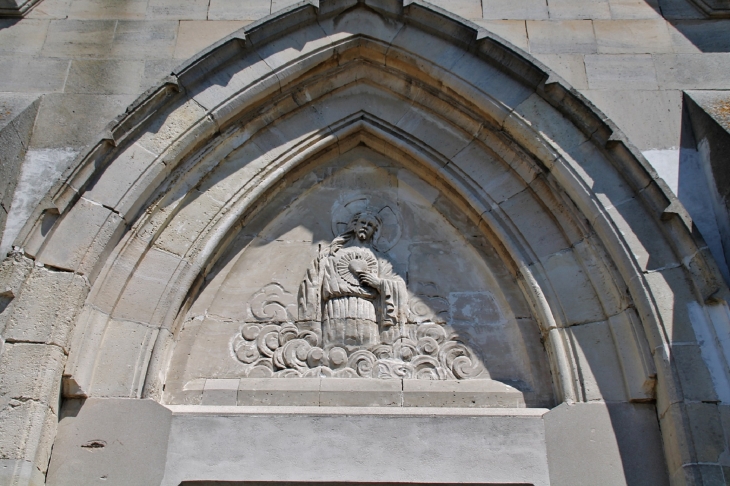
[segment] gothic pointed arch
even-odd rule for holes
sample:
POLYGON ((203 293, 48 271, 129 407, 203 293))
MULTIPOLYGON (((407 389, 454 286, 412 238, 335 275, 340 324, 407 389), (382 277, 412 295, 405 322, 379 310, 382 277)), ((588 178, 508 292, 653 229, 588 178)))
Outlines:
MULTIPOLYGON (((173 405, 204 405, 205 386, 229 387, 262 363, 283 378, 318 370, 325 375, 337 372, 332 348, 307 339, 306 329, 294 327, 295 338, 308 344, 304 354, 273 355, 289 341, 281 322, 296 321, 296 285, 314 259, 314 248, 335 240, 334 206, 377 194, 384 202, 370 204, 379 211, 392 203, 401 212, 393 217, 404 246, 383 257, 407 287, 405 302, 420 295, 426 317, 413 319, 412 353, 422 355, 416 328, 425 322, 438 328, 439 301, 452 315, 459 306, 476 305, 470 329, 456 327, 454 343, 488 320, 490 298, 503 323, 482 350, 467 342, 485 372, 522 397, 517 406, 550 408, 578 403, 654 404, 668 471, 674 484, 694 484, 706 438, 696 434, 698 415, 689 403, 718 401, 728 377, 704 371, 689 378, 682 370, 724 357, 720 345, 700 349, 698 331, 712 340, 727 329, 727 290, 681 204, 617 128, 578 93, 534 59, 490 33, 421 2, 339 0, 294 6, 232 35, 189 61, 127 109, 45 198, 17 242, 36 264, 82 276, 89 290, 67 334, 68 360, 62 360, 65 397, 149 399, 173 405), (274 256, 286 251, 275 245, 292 227, 304 230, 289 254, 295 277, 272 279, 274 256), (410 259, 429 262, 442 273, 419 281, 410 259), (467 269, 486 283, 478 293, 458 286, 467 269), (222 299, 251 314, 239 318, 214 305, 222 299), (220 348, 202 348, 198 364, 190 365, 196 343, 221 341, 220 348), (414 290, 441 281, 455 283, 441 293, 414 290), (223 323, 207 334, 199 330, 213 313, 223 323), (513 361, 500 367, 496 343, 508 349, 513 361), (445 250, 452 264, 438 267, 445 240, 458 247, 445 250), (264 310, 266 292, 279 293, 264 310), (277 325, 269 348, 263 336, 277 325), (326 362, 309 352, 315 348, 326 354, 326 362)), ((465 381, 450 357, 429 367, 456 381, 465 381)), ((635 474, 640 467, 623 451, 625 474, 635 474)))

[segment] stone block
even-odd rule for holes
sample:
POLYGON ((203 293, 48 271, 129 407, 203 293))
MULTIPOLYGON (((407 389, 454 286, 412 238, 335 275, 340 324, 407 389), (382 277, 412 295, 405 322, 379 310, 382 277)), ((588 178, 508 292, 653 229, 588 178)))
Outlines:
POLYGON ((31 461, 19 459, 0 459, 0 483, 5 484, 13 484, 13 480, 18 482, 15 484, 20 484, 32 486, 45 486, 46 482, 46 478, 44 473, 34 465, 31 461))
POLYGON ((301 2, 298 0, 272 0, 271 11, 272 14, 276 12, 285 8, 290 7, 301 2))
POLYGON ((127 213, 131 207, 136 207, 142 203, 138 201, 149 189, 145 188, 143 184, 161 179, 166 172, 164 164, 160 161, 156 161, 157 156, 137 143, 134 143, 116 157, 113 164, 109 165, 98 177, 98 179, 91 181, 84 194, 86 198, 116 210, 123 216, 128 216, 130 220, 135 215, 127 213))
POLYGON ((203 477, 210 481, 236 480, 258 482, 279 481, 283 478, 303 478, 312 482, 368 482, 377 474, 377 480, 386 483, 437 483, 528 484, 547 486, 549 482, 540 412, 521 415, 513 413, 503 416, 492 414, 476 415, 474 410, 464 410, 462 414, 434 414, 432 410, 418 414, 417 408, 402 416, 396 416, 381 409, 346 409, 325 414, 307 409, 264 412, 259 408, 254 411, 239 413, 201 413, 183 409, 174 411, 169 441, 168 458, 161 486, 174 486, 203 477), (282 457, 296 458, 282 462, 282 457))
POLYGON ((107 55, 112 57, 126 59, 167 59, 172 57, 175 46, 178 27, 178 21, 119 21, 114 35, 114 39, 107 55))
POLYGON ((65 217, 61 220, 38 258, 45 263, 63 269, 76 270, 86 273, 92 272, 102 251, 104 251, 109 241, 117 237, 120 230, 124 225, 122 218, 112 211, 88 200, 82 198, 65 217))
MULTIPOLYGON (((681 114, 682 95, 680 91, 666 90, 654 91, 636 90, 589 90, 581 92, 615 123, 626 135, 631 142, 641 150, 658 149, 666 149, 679 146, 680 142, 681 114)), ((664 77, 656 63, 657 77, 661 88, 664 77)))
POLYGON ((403 380, 403 407, 455 407, 478 408, 482 407, 491 408, 525 408, 525 403, 523 394, 515 388, 497 381, 476 379, 459 381, 447 380, 443 381, 437 380, 403 380))
POLYGON ((241 2, 236 0, 210 0, 208 15, 208 20, 246 20, 253 21, 268 16, 271 12, 272 0, 250 0, 245 2, 241 2))
POLYGON ((144 61, 92 60, 74 60, 71 64, 64 90, 65 93, 82 94, 137 94, 144 70, 144 61))
POLYGON ((524 20, 493 20, 475 19, 474 22, 518 47, 527 51, 529 50, 527 35, 526 24, 524 20))
POLYGON ((611 18, 608 0, 549 0, 548 4, 549 16, 550 19, 559 20, 593 19, 607 19, 611 18))
POLYGON ((542 258, 542 265, 552 288, 560 302, 560 306, 567 326, 599 321, 606 318, 596 292, 579 260, 572 250, 563 250, 552 255, 542 258))
POLYGON ((565 331, 571 342, 581 378, 586 401, 626 401, 627 397, 623 381, 622 371, 615 347, 608 324, 605 321, 574 326, 565 331))
POLYGON ((92 19, 129 20, 144 20, 146 12, 148 0, 75 0, 71 4, 67 11, 69 19, 87 20, 92 19))
POLYGON ((53 431, 48 430, 49 426, 55 428, 56 417, 50 410, 46 404, 30 400, 21 401, 16 400, 0 409, 0 456, 4 459, 21 459, 32 463, 34 468, 43 474, 47 466, 42 461, 48 459, 53 440, 53 431))
POLYGON ((72 58, 91 57, 108 57, 111 48, 117 22, 113 20, 53 20, 50 24, 42 51, 43 55, 50 57, 72 58))
POLYGON ((51 149, 60 147, 71 147, 80 148, 97 139, 99 133, 114 117, 124 112, 126 108, 134 99, 135 95, 98 95, 76 94, 51 94, 44 96, 42 101, 33 135, 31 139, 31 146, 36 149, 51 149))
POLYGON ((570 244, 552 219, 538 203, 531 191, 523 191, 504 202, 500 206, 517 227, 537 257, 547 256, 569 247, 570 244))
POLYGON ((673 344, 671 351, 671 357, 675 365, 682 389, 682 394, 686 400, 711 402, 718 400, 711 376, 707 368, 707 364, 703 359, 700 346, 696 344, 673 344))
POLYGON ((583 54, 556 54, 534 53, 535 57, 549 68, 568 82, 573 87, 577 89, 587 89, 588 85, 583 54))
POLYGON ((674 52, 680 53, 703 52, 707 53, 714 52, 730 52, 730 32, 727 28, 727 20, 683 20, 673 22, 668 25, 674 46, 674 52))
POLYGON ((58 424, 58 433, 54 446, 46 483, 50 486, 64 486, 78 484, 132 485, 159 484, 163 476, 172 412, 152 400, 88 399, 80 403, 70 403, 65 415, 58 424))
POLYGON ((609 6, 612 19, 659 19, 661 16, 657 0, 652 0, 648 1, 642 0, 609 0, 609 6))
POLYGON ((212 379, 208 378, 205 382, 202 398, 202 405, 229 406, 233 406, 237 404, 237 399, 240 379, 212 379))
POLYGON ((148 326, 134 322, 117 320, 109 320, 98 349, 93 351, 97 356, 94 366, 93 380, 89 390, 90 395, 96 397, 129 398, 139 398, 144 381, 146 369, 158 331, 148 326))
POLYGON ((614 485, 639 484, 655 485, 669 484, 666 465, 664 461, 661 436, 657 421, 655 408, 651 405, 625 404, 562 404, 544 415, 546 441, 551 483, 563 486, 582 486, 586 484, 614 485), (576 456, 584 459, 576 462, 576 456))
POLYGON ((432 0, 432 4, 444 9, 466 19, 477 19, 482 18, 482 4, 481 0, 432 0))
POLYGON ((653 90, 658 90, 658 84, 652 56, 648 54, 618 55, 585 55, 585 68, 589 89, 602 89, 653 90))
POLYGON ((70 61, 61 59, 10 57, 0 57, 0 91, 11 92, 62 92, 68 71, 70 61))
POLYGON ((45 20, 60 19, 66 19, 72 0, 47 0, 36 4, 36 7, 26 14, 25 18, 30 19, 41 19, 45 20))
POLYGON ((141 93, 154 86, 158 86, 164 78, 171 75, 174 70, 180 63, 180 59, 172 59, 164 60, 160 59, 158 60, 146 60, 144 71, 140 86, 138 90, 141 93))
POLYGON ((132 321, 150 323, 161 299, 168 287, 173 284, 183 262, 178 256, 169 253, 152 247, 137 264, 136 270, 126 286, 113 311, 113 317, 132 321))
POLYGON ((66 359, 62 349, 58 346, 27 343, 5 343, 3 353, 0 357, 0 410, 6 411, 19 406, 22 402, 31 401, 48 408, 57 414, 59 399, 61 374, 66 359))
POLYGON ((548 8, 546 0, 484 0, 482 7, 482 18, 487 19, 499 20, 502 19, 531 20, 537 20, 548 19, 548 8))
POLYGON ((27 56, 39 54, 43 46, 48 28, 49 24, 49 20, 31 19, 25 19, 19 21, 15 19, 0 19, 0 56, 27 56))
POLYGON ((598 52, 592 21, 588 20, 568 20, 564 21, 527 21, 527 29, 531 53, 568 53, 591 54, 598 52))
POLYGON ((491 197, 496 204, 502 203, 527 187, 519 176, 502 162, 497 159, 492 152, 477 141, 471 143, 454 157, 450 163, 454 165, 491 197))
POLYGON ((281 379, 277 378, 267 379, 245 378, 240 380, 237 404, 244 406, 320 406, 320 378, 291 379, 281 379))
POLYGON ((403 386, 401 380, 387 379, 369 379, 321 378, 320 383, 320 406, 400 406, 402 402, 402 392, 403 386))
POLYGON ((6 340, 52 344, 60 347, 68 353, 70 335, 78 313, 82 306, 88 291, 86 284, 82 278, 70 272, 62 272, 35 267, 23 287, 13 306, 13 311, 8 320, 4 335, 6 340), (47 297, 56 296, 52 300, 47 297))
POLYGON ((692 324, 692 317, 690 313, 690 305, 695 302, 695 297, 684 269, 680 268, 672 268, 646 274, 644 278, 652 293, 663 327, 671 342, 684 343, 695 343, 697 339, 692 324))
POLYGON ((697 462, 704 463, 716 463, 721 462, 726 450, 726 444, 720 415, 717 404, 713 403, 708 403, 697 402, 684 404, 687 416, 689 420, 689 427, 695 443, 695 451, 697 455, 697 462))
POLYGON ((707 53, 705 54, 654 54, 654 60, 660 87, 664 89, 728 89, 727 81, 730 77, 730 53, 707 53))
POLYGON ((183 2, 172 0, 149 0, 146 15, 147 20, 168 20, 173 21, 204 20, 207 18, 209 0, 187 0, 183 2))
POLYGON ((244 27, 250 22, 246 21, 181 21, 178 33, 177 40, 173 57, 177 59, 188 59, 204 49, 235 31, 244 27))
POLYGON ((653 20, 596 20, 594 24, 598 53, 602 54, 643 53, 652 53, 673 52, 671 39, 666 21, 661 19, 653 20))
POLYGON ((654 400, 655 396, 656 372, 652 356, 641 323, 633 309, 628 309, 622 313, 609 318, 609 326, 619 359, 629 400, 638 402, 654 400))

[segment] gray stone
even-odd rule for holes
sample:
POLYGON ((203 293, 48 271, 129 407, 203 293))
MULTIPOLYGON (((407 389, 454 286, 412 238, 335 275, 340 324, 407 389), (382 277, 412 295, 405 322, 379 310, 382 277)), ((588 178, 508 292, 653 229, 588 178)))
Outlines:
POLYGON ((51 57, 73 58, 86 57, 105 57, 109 55, 117 23, 113 20, 53 20, 50 24, 42 52, 43 55, 51 57))
POLYGON ((585 55, 579 54, 556 54, 534 53, 535 57, 577 89, 588 89, 588 84, 584 59, 585 55))
POLYGON ((78 484, 132 485, 159 484, 163 473, 172 413, 152 400, 88 399, 84 401, 71 400, 66 403, 58 428, 58 434, 54 447, 46 484, 50 486, 68 486, 78 484))
POLYGON ((45 41, 49 23, 47 20, 35 20, 31 19, 21 20, 0 19, 0 56, 33 55, 39 54, 45 41))
MULTIPOLYGON (((641 150, 656 149, 664 149, 678 146, 680 141, 681 109, 681 92, 671 90, 649 91, 619 90, 587 90, 582 93, 612 119, 634 144, 641 150)), ((661 68, 657 65, 657 78, 661 86, 664 78, 661 68)))
POLYGON ((149 20, 206 20, 208 12, 209 0, 189 0, 183 3, 172 0, 149 0, 147 8, 146 17, 149 20))
POLYGON ((378 409, 329 408, 317 413, 308 408, 285 407, 280 411, 257 407, 237 413, 227 407, 228 415, 217 415, 216 410, 201 414, 185 407, 173 414, 163 486, 178 485, 183 481, 204 478, 208 480, 270 481, 299 478, 315 482, 355 482, 372 480, 376 463, 378 480, 386 482, 434 482, 525 483, 543 486, 549 485, 541 413, 496 415, 440 414, 431 409, 420 415, 393 416, 378 409), (297 458, 282 462, 282 457, 297 458))
POLYGON ((37 121, 31 141, 31 147, 37 149, 54 149, 70 147, 80 148, 96 139, 101 131, 114 116, 124 111, 127 105, 133 101, 134 95, 51 94, 44 97, 41 103, 37 121))
POLYGON ((528 41, 525 21, 521 20, 486 20, 476 19, 474 22, 520 48, 528 51, 528 41))
POLYGON ((458 15, 466 19, 477 19, 482 18, 482 2, 479 0, 433 0, 431 3, 435 5, 458 15))
POLYGON ((608 0, 548 0, 549 19, 560 20, 591 19, 607 19, 611 18, 608 0))
POLYGON ((591 20, 567 20, 565 21, 527 21, 527 30, 530 43, 530 52, 537 53, 574 53, 591 54, 597 52, 597 45, 591 20))
POLYGON ((500 408, 525 408, 524 398, 521 392, 510 386, 496 381, 486 380, 444 381, 430 380, 403 380, 403 407, 460 407, 475 408, 479 407, 500 408))
POLYGON ((675 52, 730 52, 730 32, 727 28, 727 20, 720 20, 710 21, 686 20, 673 22, 669 28, 675 48, 675 52), (692 51, 678 51, 677 48, 689 47, 688 45, 694 48, 692 51))
POLYGON ((662 19, 655 20, 628 20, 594 21, 594 26, 598 49, 598 53, 605 54, 640 53, 652 53, 673 52, 671 39, 666 22, 662 19))
POLYGON ((174 21, 118 21, 109 55, 117 58, 132 59, 167 59, 172 57, 174 51, 178 27, 178 22, 174 21))
POLYGON ((143 73, 144 61, 89 60, 73 60, 69 71, 64 90, 65 93, 84 94, 107 94, 111 95, 122 94, 137 94, 143 73))
POLYGON ((551 484, 570 485, 585 485, 589 477, 590 484, 613 485, 642 484, 668 484, 667 470, 662 454, 661 438, 654 406, 639 404, 563 404, 544 415, 545 429, 551 484), (586 462, 575 462, 577 456, 586 457, 586 462))
POLYGON ((548 8, 546 0, 490 0, 486 2, 483 2, 482 15, 484 19, 497 20, 507 19, 524 20, 537 20, 548 19, 548 8))
POLYGON ((145 18, 148 0, 74 0, 68 9, 68 18, 81 20, 98 19, 131 20, 137 19, 141 20, 145 18))
POLYGON ((0 91, 13 92, 59 92, 63 90, 68 72, 70 61, 66 60, 41 58, 18 58, 0 57, 0 91))
POLYGON ((186 59, 196 54, 205 48, 225 37, 235 31, 247 25, 249 21, 181 21, 174 53, 174 58, 179 59, 186 59))
POLYGON ((656 19, 661 18, 661 15, 657 0, 609 0, 609 6, 612 19, 656 19))
MULTIPOLYGON (((237 404, 243 406, 320 406, 320 386, 321 380, 317 378, 311 378, 295 380, 269 379, 246 378, 239 381, 237 404)), ((351 382, 357 380, 347 380, 351 382)))
POLYGON ((728 89, 726 81, 730 76, 730 53, 710 53, 701 55, 687 54, 657 54, 653 55, 660 87, 664 89, 728 89))
POLYGON ((602 89, 617 90, 621 89, 642 90, 658 90, 658 85, 652 56, 647 54, 641 55, 600 55, 585 55, 585 66, 589 89, 602 89))
POLYGON ((236 0, 210 0, 208 15, 208 20, 257 20, 270 14, 271 8, 272 0, 250 0, 242 3, 236 0))
POLYGON ((352 379, 324 378, 320 381, 320 396, 319 400, 320 406, 358 406, 365 407, 388 406, 400 406, 403 401, 402 395, 403 385, 401 380, 393 379, 352 379))

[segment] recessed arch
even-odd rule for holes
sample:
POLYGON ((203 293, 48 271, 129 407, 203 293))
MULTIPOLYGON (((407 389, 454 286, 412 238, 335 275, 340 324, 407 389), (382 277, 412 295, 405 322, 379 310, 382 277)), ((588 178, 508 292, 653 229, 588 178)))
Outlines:
POLYGON ((690 464, 695 453, 684 412, 673 406, 684 399, 683 384, 672 361, 673 307, 657 296, 661 284, 697 303, 700 315, 708 316, 707 298, 715 305, 726 295, 703 245, 693 239, 684 210, 618 131, 582 97, 533 60, 492 35, 417 3, 323 2, 319 7, 297 6, 235 34, 192 60, 129 108, 46 199, 20 237, 26 253, 45 265, 85 275, 91 290, 76 325, 65 374, 66 396, 152 398, 159 400, 179 325, 189 300, 240 228, 303 168, 322 163, 361 144, 390 157, 432 182, 485 234, 517 282, 546 342, 558 402, 601 401, 656 402, 663 424, 665 449, 681 449, 682 464, 690 464), (593 361, 582 341, 596 340, 593 328, 608 341, 609 362, 593 361))

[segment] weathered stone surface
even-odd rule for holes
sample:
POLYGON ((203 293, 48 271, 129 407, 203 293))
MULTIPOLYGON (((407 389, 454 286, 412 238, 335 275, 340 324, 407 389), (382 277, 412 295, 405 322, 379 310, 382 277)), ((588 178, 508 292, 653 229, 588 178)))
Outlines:
POLYGON ((97 399, 88 399, 83 401, 71 400, 65 405, 51 459, 47 480, 47 485, 64 486, 78 484, 94 484, 100 481, 109 485, 159 484, 164 468, 171 418, 170 411, 151 400, 97 399))
POLYGON ((140 61, 90 60, 73 60, 64 89, 65 93, 86 94, 137 94, 144 67, 144 63, 140 61))
POLYGON ((77 315, 88 292, 87 283, 79 276, 69 272, 60 272, 46 269, 41 266, 35 266, 13 303, 12 313, 8 318, 3 335, 6 341, 42 343, 56 345, 68 352, 69 339, 77 315), (46 299, 50 295, 55 295, 55 299, 46 299))
POLYGON ((5 56, 0 58, 0 71, 4 72, 0 80, 0 90, 7 92, 62 92, 68 71, 70 61, 61 59, 53 59, 13 58, 5 56))
POLYGON ((173 57, 177 59, 186 59, 193 56, 203 49, 223 38, 229 34, 247 25, 250 22, 236 20, 234 21, 181 21, 173 57))
POLYGON ((557 20, 568 19, 606 19, 611 18, 608 0, 551 0, 548 4, 549 14, 549 18, 557 20))
POLYGON ((591 54, 597 52, 597 44, 591 20, 567 20, 565 21, 527 21, 527 28, 531 52, 538 53, 574 53, 591 54))
POLYGON ((364 481, 373 477, 373 464, 378 464, 378 478, 382 481, 531 483, 540 486, 549 484, 544 445, 545 436, 539 414, 498 416, 441 415, 415 416, 370 415, 345 408, 343 414, 316 415, 304 408, 301 414, 288 407, 282 412, 246 413, 228 415, 173 413, 168 458, 163 485, 178 485, 182 480, 204 477, 210 480, 238 480, 265 481, 299 477, 312 481, 364 481), (301 447, 311 441, 313 434, 318 438, 316 447, 301 447), (298 457, 296 461, 281 461, 281 456, 298 457), (442 457, 449 450, 449 460, 433 459, 442 457), (363 463, 363 455, 370 459, 363 463))
POLYGON ((115 20, 55 20, 50 23, 42 52, 43 55, 51 57, 100 57, 107 55, 112 45, 116 24, 115 20))
POLYGON ((598 53, 603 54, 640 53, 656 53, 673 52, 671 40, 666 22, 660 18, 655 20, 634 20, 606 21, 598 20, 594 22, 595 33, 597 42, 598 53))
POLYGON ((66 147, 75 147, 80 148, 94 140, 113 116, 125 110, 127 105, 133 101, 135 95, 102 95, 80 94, 50 94, 44 96, 41 105, 31 141, 31 145, 35 148, 44 149, 58 149, 58 141, 63 140, 66 147))
POLYGON ((585 55, 585 66, 589 89, 632 89, 657 90, 658 86, 652 56, 644 53, 644 55, 585 55))
POLYGON ((210 0, 209 4, 208 17, 211 20, 255 20, 266 16, 271 13, 271 0, 252 0, 242 3, 235 0, 210 0))
POLYGON ((536 20, 548 18, 548 12, 547 3, 541 0, 491 0, 483 4, 483 19, 517 19, 536 20))

